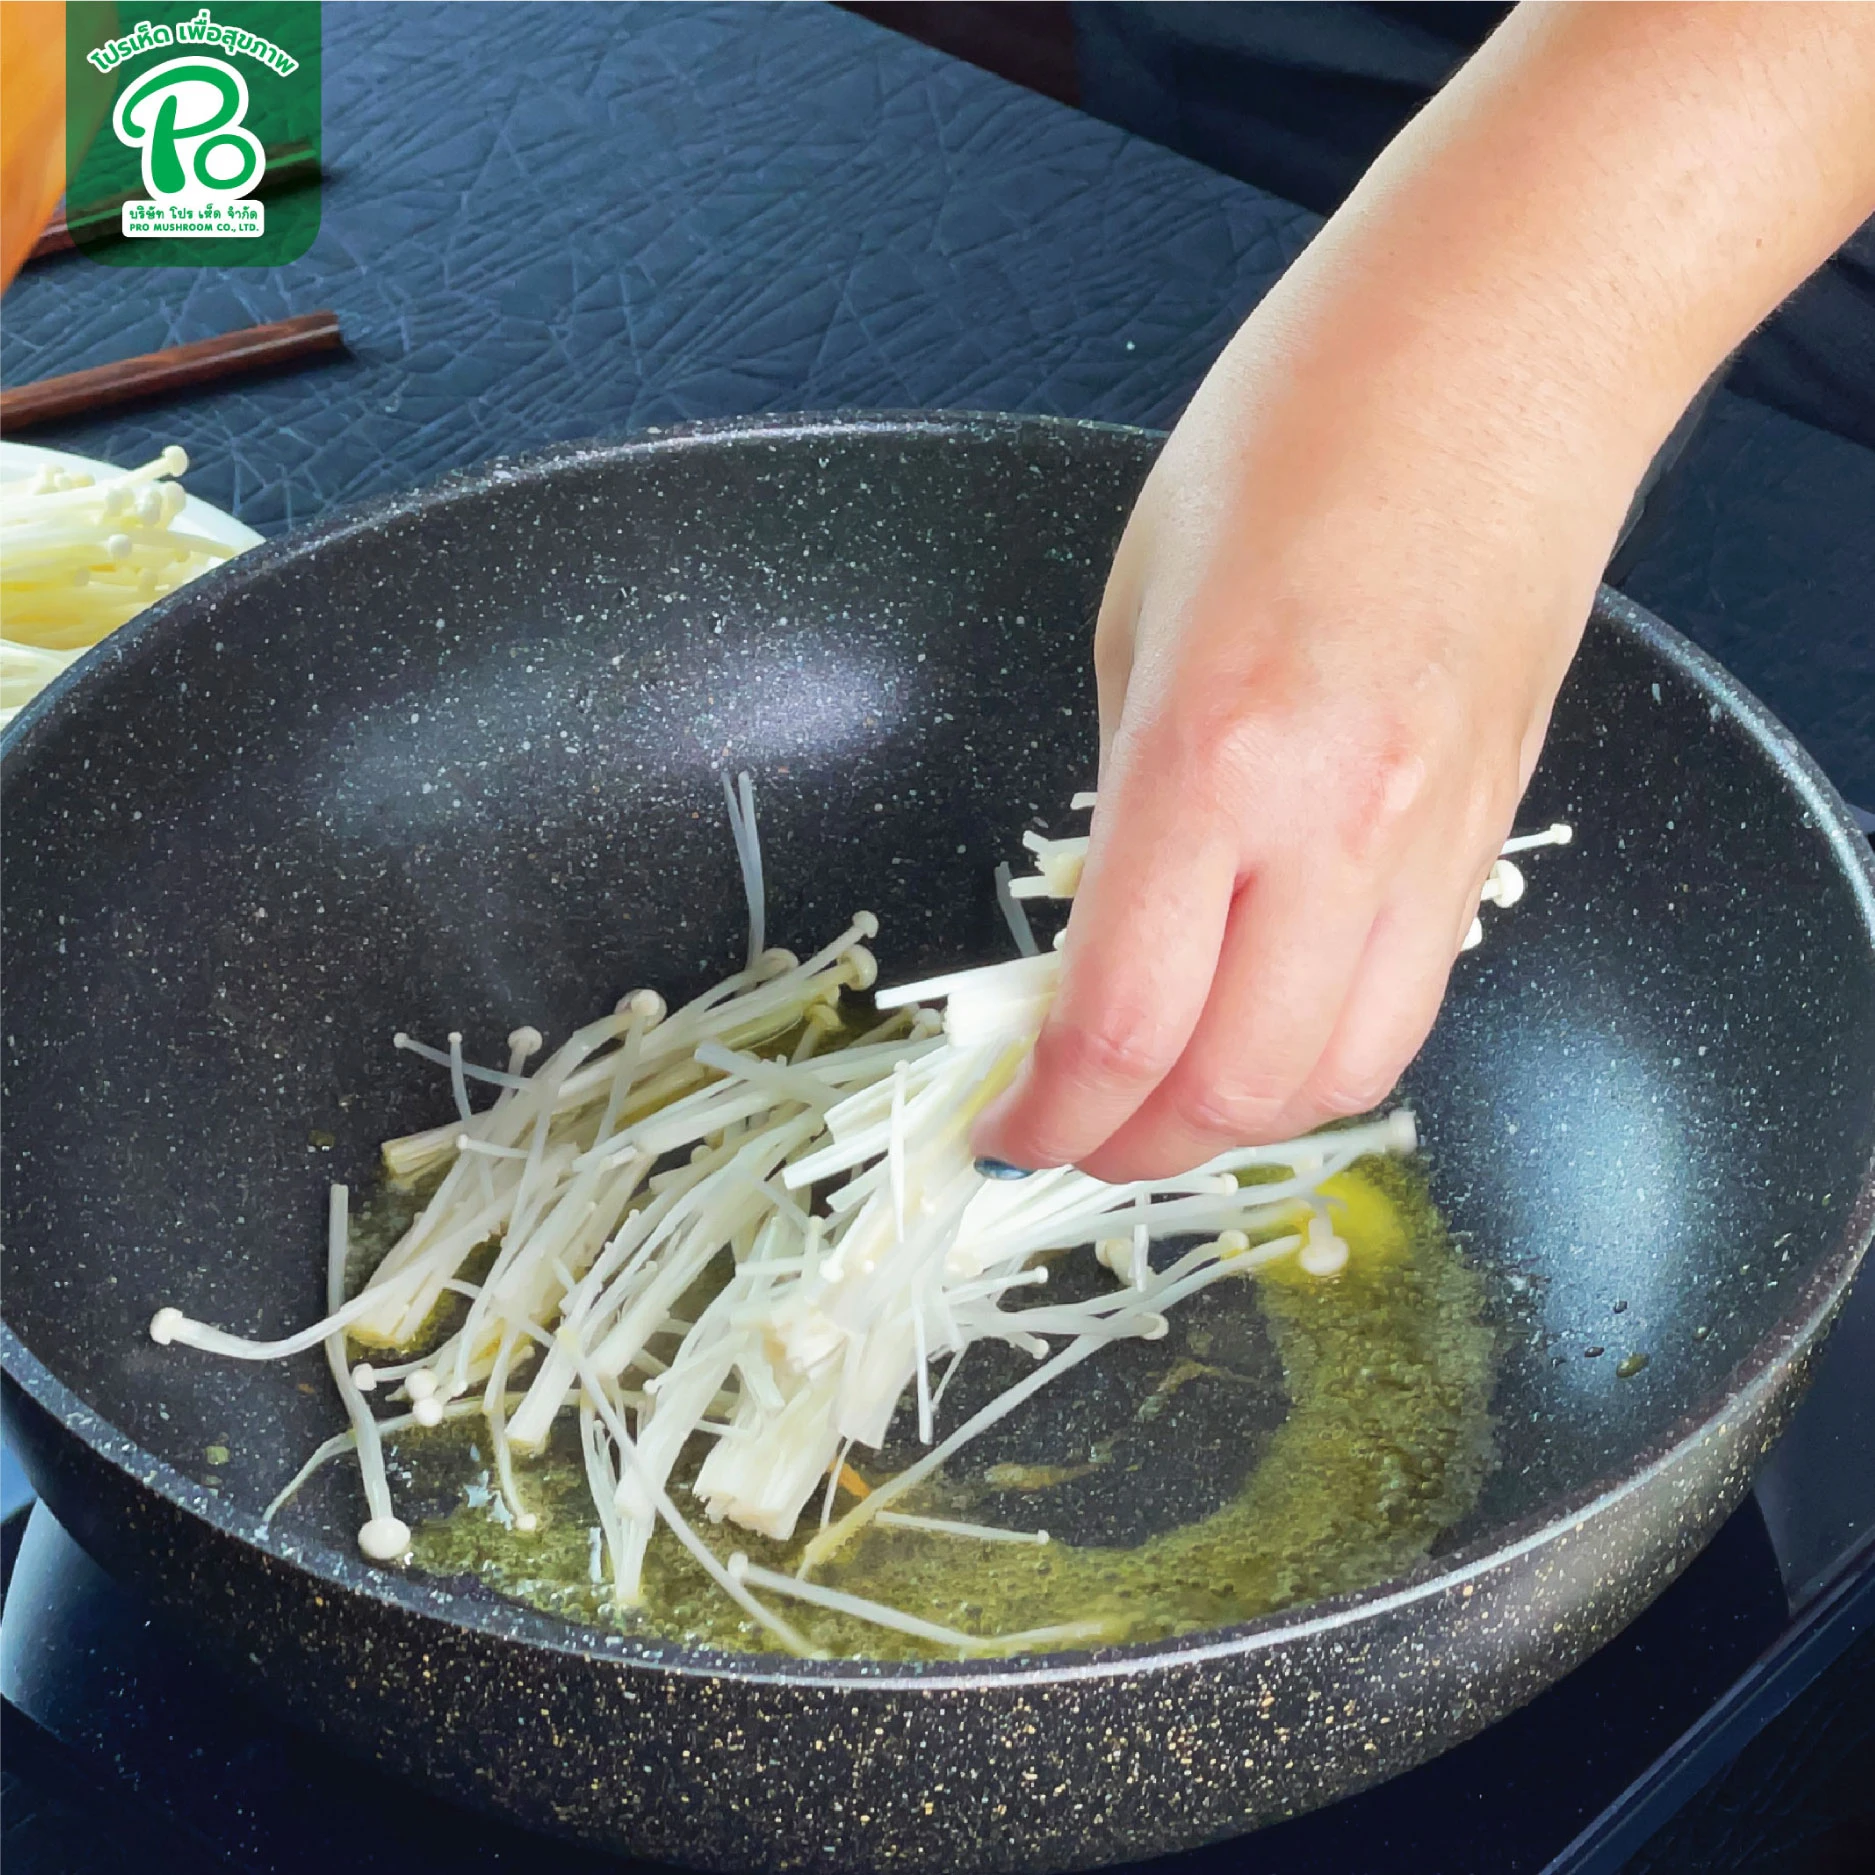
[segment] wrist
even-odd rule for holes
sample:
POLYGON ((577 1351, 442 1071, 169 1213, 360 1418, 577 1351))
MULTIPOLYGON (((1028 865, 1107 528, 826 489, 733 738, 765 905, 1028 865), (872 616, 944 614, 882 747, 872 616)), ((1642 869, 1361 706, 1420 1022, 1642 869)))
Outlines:
POLYGON ((1487 297, 1453 281, 1438 257, 1403 257, 1367 270, 1357 288, 1328 268, 1321 279, 1301 274, 1290 293, 1268 307, 1268 323, 1245 328, 1243 354, 1231 363, 1266 382, 1274 375, 1314 412, 1366 413, 1372 447, 1390 453, 1389 437, 1411 447, 1418 459, 1459 477, 1492 478, 1508 492, 1533 501, 1606 485, 1612 500, 1633 486, 1690 401, 1723 357, 1658 344, 1534 272, 1500 279, 1487 297))
POLYGON ((1688 372, 1684 394, 1645 358, 1620 359, 1553 317, 1541 294, 1521 305, 1502 295, 1486 317, 1439 279, 1406 267, 1389 268, 1378 290, 1309 276, 1306 258, 1235 337, 1179 426, 1175 453, 1217 451, 1229 460, 1191 465, 1197 477, 1237 490, 1241 505, 1310 533, 1318 516, 1339 532, 1352 512, 1380 502, 1456 541, 1524 553, 1540 542, 1604 564, 1641 475, 1704 376, 1688 372))

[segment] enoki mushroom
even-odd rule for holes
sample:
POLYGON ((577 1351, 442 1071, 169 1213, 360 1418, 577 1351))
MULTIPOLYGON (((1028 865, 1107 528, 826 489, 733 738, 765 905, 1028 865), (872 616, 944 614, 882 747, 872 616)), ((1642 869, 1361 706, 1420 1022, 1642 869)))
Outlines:
POLYGON ((0 727, 84 651, 162 596, 241 551, 181 525, 188 500, 177 479, 188 469, 187 453, 172 444, 140 467, 99 480, 86 470, 53 463, 0 486, 0 610, 4 611, 4 637, 0 637, 0 727))
MULTIPOLYGON (((746 966, 674 1013, 653 990, 636 990, 529 1070, 543 1038, 518 1028, 500 1070, 398 1035, 397 1044, 448 1071, 457 1116, 383 1148, 393 1177, 438 1179, 421 1212, 353 1297, 342 1294, 348 1197, 335 1186, 328 1223, 329 1313, 297 1334, 264 1341, 232 1335, 164 1307, 150 1324, 153 1339, 237 1359, 270 1360, 324 1347, 351 1423, 302 1468, 268 1516, 329 1458, 356 1452, 369 1514, 358 1543, 376 1561, 406 1557, 411 1535, 393 1506, 381 1435, 465 1416, 483 1422, 505 1515, 520 1532, 538 1527, 522 1464, 564 1414, 576 1418, 595 1522, 595 1574, 621 1609, 643 1601, 646 1550, 661 1525, 778 1645, 800 1653, 808 1643, 769 1603, 792 1598, 972 1655, 1098 1641, 1082 1626, 978 1637, 813 1581, 811 1573, 873 1521, 940 1541, 1047 1542, 1047 1536, 916 1515, 900 1502, 975 1438, 1111 1342, 1164 1335, 1168 1311, 1205 1288, 1285 1257, 1327 1282, 1349 1259, 1320 1188, 1363 1155, 1414 1149, 1409 1112, 1280 1144, 1232 1151, 1181 1177, 1109 1186, 1067 1167, 1008 1182, 981 1176, 969 1147, 973 1120, 1023 1063, 1054 994, 1062 960, 1051 950, 878 993, 868 1016, 847 999, 873 987, 876 919, 864 911, 808 959, 765 946, 763 881, 749 777, 725 790, 749 907, 746 966), (701 1516, 785 1540, 818 1519, 795 1576, 716 1556, 672 1497, 675 1468, 700 1439, 707 1446, 689 1491, 701 1516), (939 1439, 936 1410, 963 1354, 980 1341, 1003 1341, 1035 1357, 1028 1373, 939 1439), (914 1400, 923 1456, 831 1513, 853 1447, 878 1448, 905 1398, 914 1400), (1049 1252, 1092 1247, 1116 1284, 1080 1301, 1040 1301, 1049 1252), (467 1306, 440 1340, 428 1327, 446 1297, 467 1306), (1171 1239, 1185 1246, 1156 1269, 1150 1251, 1171 1239), (377 1395, 401 1409, 374 1419, 377 1395), (494 1090, 478 1112, 470 1086, 494 1090)), ((1022 898, 1072 895, 1087 842, 1029 839, 1038 873, 998 885, 1016 935, 1022 898)), ((1522 896, 1522 876, 1502 859, 1485 896, 1505 908, 1522 896)), ((1510 842, 1506 853, 1570 838, 1560 827, 1510 842)))

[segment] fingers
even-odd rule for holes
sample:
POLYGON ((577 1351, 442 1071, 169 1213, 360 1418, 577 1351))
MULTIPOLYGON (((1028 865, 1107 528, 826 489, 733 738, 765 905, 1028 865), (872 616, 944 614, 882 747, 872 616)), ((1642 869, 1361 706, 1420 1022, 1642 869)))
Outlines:
POLYGON ((1082 1161, 1133 1113, 1183 1053, 1202 1012, 1215 969, 1236 883, 1238 834, 1219 814, 1203 812, 1190 791, 1163 774, 1144 786, 1118 777, 1111 802, 1103 796, 1070 926, 1062 985, 1022 1076, 978 1123, 976 1150, 1030 1169, 1082 1161))
POLYGON ((1093 919, 1077 906, 1075 944, 1062 994, 1027 1072, 979 1132, 980 1148, 1022 1166, 1072 1162, 1108 1182, 1172 1175, 1234 1146, 1290 1138, 1381 1104, 1430 1031, 1497 843, 1481 859, 1440 851, 1409 854, 1384 881, 1382 905, 1371 909, 1372 875, 1352 865, 1329 866, 1304 842, 1225 898, 1221 931, 1206 913, 1227 874, 1223 856, 1214 854, 1203 893, 1180 897, 1181 849, 1170 837, 1148 847, 1164 876, 1129 877, 1131 836, 1122 820, 1104 862, 1108 884, 1093 919), (1156 1011, 1123 1000, 1143 982, 1157 991, 1156 1011), (1141 886, 1135 903, 1118 891, 1120 882, 1141 886))
POLYGON ((1462 934, 1454 935, 1447 896, 1428 902, 1423 898, 1400 899, 1384 907, 1376 918, 1327 1043, 1270 1130, 1273 1138, 1299 1136, 1334 1119, 1366 1112, 1382 1104, 1421 1047, 1436 1018, 1462 934))
POLYGON ((1351 869, 1309 864, 1306 854, 1291 854, 1243 889, 1235 901, 1215 976, 1195 1032, 1177 1063, 1120 1128, 1080 1163, 1094 1176, 1113 1182, 1163 1176, 1190 1168, 1231 1147, 1282 1138, 1284 1116, 1333 1035, 1374 924, 1369 885, 1351 869))
POLYGON ((1486 853, 1457 860, 1468 869, 1452 877, 1451 855, 1420 853, 1409 861, 1374 920, 1343 1005, 1324 1049, 1271 1129, 1271 1138, 1296 1137, 1337 1118, 1368 1112, 1382 1103, 1425 1043, 1442 1004, 1449 976, 1476 911, 1484 882, 1502 836, 1490 839, 1486 853), (1445 878, 1434 868, 1444 859, 1445 878))

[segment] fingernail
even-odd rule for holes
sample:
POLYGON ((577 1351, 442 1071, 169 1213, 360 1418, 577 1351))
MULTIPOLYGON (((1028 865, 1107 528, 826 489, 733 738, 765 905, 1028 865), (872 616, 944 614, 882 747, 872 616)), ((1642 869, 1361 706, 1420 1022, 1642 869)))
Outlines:
POLYGON ((980 1156, 975 1159, 974 1168, 979 1175, 988 1179, 1005 1180, 1023 1179, 1032 1175, 1032 1170, 1015 1165, 999 1158, 988 1156, 980 1156))

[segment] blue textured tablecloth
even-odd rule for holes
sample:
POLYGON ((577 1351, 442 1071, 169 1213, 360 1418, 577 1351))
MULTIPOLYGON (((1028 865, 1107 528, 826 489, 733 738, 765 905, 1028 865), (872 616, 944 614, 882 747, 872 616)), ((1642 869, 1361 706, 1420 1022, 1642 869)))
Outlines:
MULTIPOLYGON (((830 8, 807 5, 355 5, 326 9, 326 191, 322 234, 306 259, 281 271, 126 271, 71 255, 30 269, 6 297, 0 373, 9 384, 328 304, 341 313, 351 357, 177 402, 34 431, 31 439, 126 461, 180 440, 196 460, 190 487, 271 532, 344 502, 552 440, 745 411, 871 406, 996 407, 1165 424, 1235 324, 1306 241, 1315 220, 1302 210, 830 8)), ((1628 590, 1715 651, 1794 725, 1852 799, 1875 803, 1875 455, 1742 400, 1722 396, 1628 590)))

